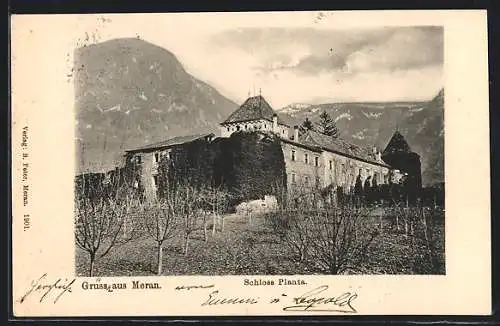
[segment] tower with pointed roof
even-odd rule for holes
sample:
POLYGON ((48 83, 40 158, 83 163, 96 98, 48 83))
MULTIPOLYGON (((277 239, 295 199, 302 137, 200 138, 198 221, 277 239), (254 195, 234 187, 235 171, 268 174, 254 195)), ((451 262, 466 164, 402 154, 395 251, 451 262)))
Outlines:
POLYGON ((397 129, 388 143, 382 154, 382 160, 395 169, 399 170, 401 173, 406 174, 406 184, 409 197, 410 200, 415 200, 418 196, 422 186, 421 175, 421 168, 420 155, 413 151, 404 137, 397 129))
POLYGON ((250 97, 224 121, 220 125, 221 137, 229 137, 233 132, 248 131, 265 131, 272 132, 281 137, 288 137, 289 126, 281 119, 262 95, 250 97))

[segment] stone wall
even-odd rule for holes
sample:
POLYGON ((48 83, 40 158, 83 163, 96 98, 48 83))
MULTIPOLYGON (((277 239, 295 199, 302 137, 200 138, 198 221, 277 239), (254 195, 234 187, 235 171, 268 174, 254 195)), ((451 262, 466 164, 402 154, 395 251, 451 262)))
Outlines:
POLYGON ((226 125, 220 127, 220 133, 221 137, 229 137, 233 133, 239 131, 270 131, 274 132, 280 136, 288 138, 289 134, 288 127, 279 123, 276 129, 273 126, 273 122, 265 119, 261 119, 259 120, 255 120, 243 122, 239 122, 226 125))
POLYGON ((137 163, 140 159, 141 171, 140 181, 143 188, 144 186, 144 194, 147 199, 152 199, 156 198, 157 194, 157 185, 158 167, 160 159, 164 156, 169 154, 171 150, 159 150, 150 152, 136 153, 133 158, 137 163))
POLYGON ((354 159, 334 153, 325 151, 320 152, 288 142, 282 141, 282 148, 284 156, 287 176, 287 182, 291 190, 294 188, 310 188, 316 186, 319 181, 319 188, 325 188, 331 185, 340 186, 347 192, 354 188, 357 176, 361 174, 361 180, 364 184, 366 179, 370 176, 371 180, 376 179, 378 184, 388 183, 389 173, 389 169, 383 166, 354 159), (305 158, 306 154, 308 159, 307 164, 305 158), (292 159, 292 150, 295 156, 292 159))
POLYGON ((321 152, 316 151, 287 142, 282 142, 282 148, 285 161, 285 166, 287 177, 287 186, 291 191, 301 189, 314 188, 318 182, 321 187, 322 181, 322 172, 324 168, 324 162, 321 158, 321 152), (307 156, 307 163, 306 160, 306 154, 307 156))

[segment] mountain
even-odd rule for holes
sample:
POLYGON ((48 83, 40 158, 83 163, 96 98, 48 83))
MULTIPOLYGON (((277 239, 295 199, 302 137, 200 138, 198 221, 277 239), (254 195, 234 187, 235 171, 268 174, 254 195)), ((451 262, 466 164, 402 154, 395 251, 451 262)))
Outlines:
MULTIPOLYGON (((175 55, 165 49, 139 39, 115 39, 80 48, 75 51, 75 95, 78 172, 109 170, 120 164, 125 150, 168 139, 172 137, 209 132, 217 132, 218 124, 239 106, 221 95, 217 90, 187 73, 175 55)), ((302 103, 290 105, 278 111, 279 115, 292 125, 300 123, 307 117, 315 123, 322 111, 328 112, 336 121, 342 138, 357 144, 384 148, 397 127, 414 151, 421 155, 423 178, 424 185, 444 181, 444 94, 442 90, 435 98, 427 102, 335 103, 313 105, 302 103)))
POLYGON ((320 113, 325 111, 335 119, 341 137, 356 144, 368 146, 376 146, 383 150, 396 129, 402 133, 412 149, 421 156, 423 185, 429 185, 444 181, 444 90, 441 90, 432 100, 424 102, 386 102, 334 103, 315 105, 310 105, 302 103, 289 105, 278 111, 292 124, 300 124, 307 116, 313 123, 318 121, 320 113))
POLYGON ((139 39, 115 39, 108 41, 80 48, 75 51, 75 95, 78 172, 86 171, 102 171, 111 169, 121 162, 124 150, 182 135, 217 131, 217 125, 239 106, 219 94, 217 90, 187 73, 174 54, 162 48, 139 39))

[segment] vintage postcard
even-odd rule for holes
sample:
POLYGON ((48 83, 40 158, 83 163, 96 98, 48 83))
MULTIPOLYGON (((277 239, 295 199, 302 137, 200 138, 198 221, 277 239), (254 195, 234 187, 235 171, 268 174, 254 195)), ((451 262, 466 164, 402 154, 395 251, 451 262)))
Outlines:
POLYGON ((61 15, 14 15, 11 20, 12 142, 12 207, 13 309, 15 316, 56 316, 375 315, 491 314, 489 121, 486 11, 328 11, 322 12, 200 13, 61 15))

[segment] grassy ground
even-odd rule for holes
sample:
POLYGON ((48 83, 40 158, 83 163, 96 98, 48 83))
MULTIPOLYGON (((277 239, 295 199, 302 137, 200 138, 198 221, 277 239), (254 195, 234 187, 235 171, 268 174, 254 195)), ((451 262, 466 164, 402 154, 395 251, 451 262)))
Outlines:
MULTIPOLYGON (((250 225, 246 217, 233 214, 226 217, 224 232, 217 232, 213 238, 210 231, 208 241, 203 241, 203 230, 196 231, 192 236, 188 256, 182 254, 182 240, 180 235, 164 245, 163 275, 271 275, 312 274, 304 266, 290 259, 290 254, 280 242, 278 237, 267 224, 263 217, 255 217, 250 225)), ((424 274, 430 271, 425 267, 429 260, 421 249, 422 243, 404 235, 402 231, 397 231, 392 219, 386 217, 383 221, 383 233, 376 237, 370 249, 367 262, 349 273, 366 274, 424 274)), ((126 276, 155 275, 157 266, 155 244, 149 238, 143 237, 113 249, 107 256, 96 261, 94 276, 126 276)), ((444 218, 435 219, 433 227, 434 235, 438 240, 436 247, 439 264, 439 273, 444 275, 444 218)), ((87 275, 88 255, 77 247, 76 258, 77 275, 87 275)), ((374 225, 379 221, 374 219, 374 225)))

